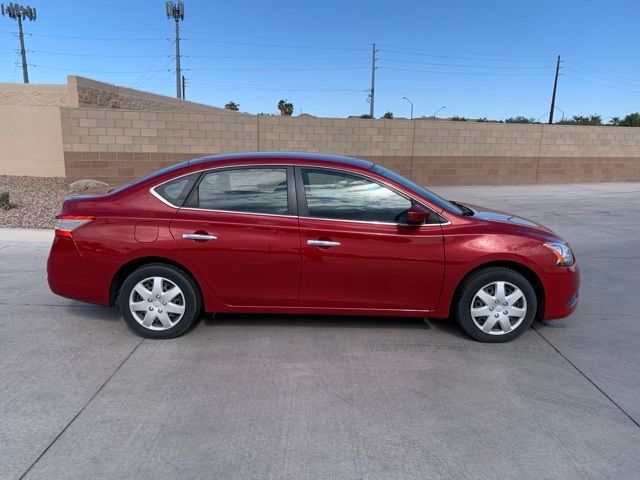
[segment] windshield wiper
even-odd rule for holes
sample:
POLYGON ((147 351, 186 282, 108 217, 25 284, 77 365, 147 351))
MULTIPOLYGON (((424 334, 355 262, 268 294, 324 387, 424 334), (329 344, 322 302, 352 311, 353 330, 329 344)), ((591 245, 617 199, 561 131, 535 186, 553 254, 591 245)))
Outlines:
POLYGON ((463 216, 472 216, 474 215, 474 211, 468 207, 458 202, 449 200, 451 201, 449 202, 461 209, 463 213, 462 212, 463 216))

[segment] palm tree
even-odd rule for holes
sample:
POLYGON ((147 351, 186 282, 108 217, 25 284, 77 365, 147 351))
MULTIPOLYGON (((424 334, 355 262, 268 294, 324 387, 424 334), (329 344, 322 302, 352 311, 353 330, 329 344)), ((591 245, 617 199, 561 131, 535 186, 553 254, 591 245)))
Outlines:
POLYGON ((234 111, 238 111, 239 109, 240 104, 237 104, 237 103, 233 101, 229 101, 224 107, 226 109, 234 111))
POLYGON ((291 116, 293 113, 294 109, 294 105, 286 100, 281 100, 278 102, 277 107, 280 112, 281 116, 291 116))

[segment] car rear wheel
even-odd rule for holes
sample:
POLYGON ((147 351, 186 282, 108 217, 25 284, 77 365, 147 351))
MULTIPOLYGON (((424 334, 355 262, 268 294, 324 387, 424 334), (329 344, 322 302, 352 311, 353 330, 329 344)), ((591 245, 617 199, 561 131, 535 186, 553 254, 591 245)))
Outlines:
POLYGON ((121 287, 118 301, 121 313, 131 329, 138 334, 146 338, 163 339, 176 337, 185 332, 198 317, 200 308, 200 299, 198 291, 192 280, 182 271, 172 266, 157 264, 152 264, 137 269, 128 276, 121 287))
POLYGON ((535 316, 537 307, 537 300, 535 292, 529 281, 521 274, 511 269, 500 267, 494 267, 473 272, 461 285, 453 311, 454 316, 465 332, 478 341, 496 343, 507 342, 516 338, 529 328, 535 316))

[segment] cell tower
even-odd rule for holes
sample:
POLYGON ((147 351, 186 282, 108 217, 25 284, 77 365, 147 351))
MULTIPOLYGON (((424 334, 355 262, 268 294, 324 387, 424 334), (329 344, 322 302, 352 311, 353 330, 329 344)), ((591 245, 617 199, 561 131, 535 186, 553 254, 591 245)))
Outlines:
POLYGON ((3 16, 7 16, 13 20, 17 20, 19 33, 20 49, 22 62, 23 78, 25 84, 29 83, 27 64, 22 21, 25 20, 36 21, 36 9, 29 6, 22 6, 16 3, 10 3, 6 6, 0 3, 0 10, 3 16))

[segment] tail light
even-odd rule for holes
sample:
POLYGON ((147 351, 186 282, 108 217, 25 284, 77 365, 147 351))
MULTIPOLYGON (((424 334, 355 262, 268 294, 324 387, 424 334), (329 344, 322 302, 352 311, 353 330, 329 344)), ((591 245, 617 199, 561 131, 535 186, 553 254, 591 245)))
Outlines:
POLYGON ((72 238, 72 232, 78 228, 94 220, 95 216, 85 216, 61 214, 56 217, 57 221, 55 229, 55 234, 57 237, 72 238))

